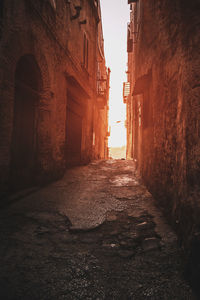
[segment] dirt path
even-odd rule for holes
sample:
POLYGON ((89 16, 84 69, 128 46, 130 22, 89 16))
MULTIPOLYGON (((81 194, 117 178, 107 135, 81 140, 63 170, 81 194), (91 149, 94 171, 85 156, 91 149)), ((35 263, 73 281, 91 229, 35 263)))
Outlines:
POLYGON ((183 278, 183 264, 181 250, 177 247, 177 237, 166 223, 161 213, 154 205, 154 200, 135 173, 133 162, 121 160, 95 162, 89 165, 68 170, 63 179, 33 194, 28 196, 0 211, 0 237, 1 241, 0 250, 0 291, 1 299, 28 299, 53 299, 57 300, 64 299, 68 300, 79 299, 132 299, 175 300, 194 299, 190 289, 183 278))

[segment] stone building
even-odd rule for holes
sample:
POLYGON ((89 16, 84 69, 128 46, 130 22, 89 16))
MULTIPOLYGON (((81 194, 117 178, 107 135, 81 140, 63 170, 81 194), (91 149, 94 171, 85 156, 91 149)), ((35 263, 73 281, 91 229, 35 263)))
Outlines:
POLYGON ((194 235, 199 234, 200 224, 199 218, 200 208, 199 190, 200 186, 200 49, 200 2, 196 0, 187 1, 177 0, 156 0, 152 1, 138 0, 129 0, 130 8, 130 21, 128 25, 128 36, 127 41, 128 61, 127 80, 125 84, 124 100, 127 104, 127 157, 134 159, 141 174, 149 189, 160 203, 176 225, 181 237, 188 241, 194 235))
MULTIPOLYGON (((109 93, 110 73, 110 69, 106 67, 104 52, 104 42, 103 35, 102 24, 100 21, 98 24, 97 51, 97 88, 97 98, 94 115, 96 116, 94 120, 93 143, 93 150, 94 158, 97 159, 108 158, 108 134, 109 136, 108 129, 108 112, 109 108, 108 105, 109 93)), ((100 6, 98 6, 98 12, 99 18, 101 21, 101 13, 100 6)))
POLYGON ((0 183, 1 193, 14 189, 20 189, 32 185, 41 184, 57 178, 62 175, 65 169, 69 166, 78 164, 87 163, 93 158, 105 158, 107 154, 107 122, 109 73, 105 66, 105 61, 103 49, 103 38, 101 24, 100 4, 98 0, 8 0, 0 2, 0 122, 0 183), (98 89, 102 78, 98 74, 100 68, 104 81, 104 86, 98 89), (101 105, 99 105, 99 97, 101 97, 101 105), (95 146, 102 141, 100 146, 95 146))

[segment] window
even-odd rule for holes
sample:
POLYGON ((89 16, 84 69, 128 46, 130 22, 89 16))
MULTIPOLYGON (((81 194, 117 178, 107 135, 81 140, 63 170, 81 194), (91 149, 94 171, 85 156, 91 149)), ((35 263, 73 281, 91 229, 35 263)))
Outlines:
POLYGON ((86 35, 84 32, 84 37, 83 52, 83 65, 87 70, 88 68, 88 40, 86 35))

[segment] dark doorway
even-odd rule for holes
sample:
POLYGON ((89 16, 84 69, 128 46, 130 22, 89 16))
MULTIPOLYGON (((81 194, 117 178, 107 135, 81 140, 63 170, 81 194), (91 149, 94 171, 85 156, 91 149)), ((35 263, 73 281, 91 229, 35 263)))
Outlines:
POLYGON ((68 92, 67 97, 67 104, 66 125, 66 155, 67 153, 66 160, 67 166, 72 166, 77 165, 81 163, 81 155, 82 133, 82 114, 83 112, 80 103, 76 102, 74 98, 68 92))
POLYGON ((39 102, 42 85, 42 77, 38 66, 33 56, 31 55, 24 55, 19 61, 16 68, 15 77, 15 90, 14 113, 13 135, 12 142, 11 178, 11 186, 15 189, 20 189, 34 184, 34 180, 36 156, 36 141, 37 139, 36 134, 37 130, 36 123, 37 107, 39 102))

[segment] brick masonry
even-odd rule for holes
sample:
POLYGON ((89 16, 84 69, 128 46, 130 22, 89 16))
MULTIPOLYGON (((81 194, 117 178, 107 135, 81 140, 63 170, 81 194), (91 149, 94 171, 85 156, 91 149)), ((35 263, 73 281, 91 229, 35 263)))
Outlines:
POLYGON ((136 159, 138 167, 149 189, 164 208, 169 217, 177 227, 180 237, 187 244, 193 236, 199 233, 200 225, 199 217, 200 207, 199 197, 200 175, 200 54, 200 24, 199 20, 200 4, 199 0, 185 1, 156 0, 152 1, 137 0, 136 4, 132 4, 130 25, 131 29, 132 49, 129 49, 128 58, 128 80, 131 84, 131 92, 127 102, 128 156, 136 159))
MULTIPOLYGON (((80 124, 79 129, 72 127, 70 134, 73 136, 73 130, 79 130, 80 141, 74 141, 80 144, 79 160, 75 159, 75 163, 88 163, 91 159, 99 157, 105 158, 107 146, 107 110, 108 92, 105 97, 104 104, 100 109, 97 102, 97 56, 98 40, 102 41, 100 6, 99 1, 80 1, 76 0, 66 1, 41 0, 27 1, 23 0, 17 1, 1 1, 0 15, 1 27, 0 52, 0 144, 0 179, 1 195, 9 191, 12 187, 12 167, 13 144, 16 94, 16 70, 21 58, 23 63, 28 57, 38 69, 40 73, 39 79, 41 88, 37 90, 38 100, 35 104, 33 143, 34 167, 31 185, 42 184, 61 176, 70 161, 70 157, 67 158, 66 142, 68 138, 66 124, 67 109, 76 114, 80 124), (96 137, 96 142, 103 141, 101 148, 93 149, 93 137, 94 133, 96 137), (97 120, 105 124, 99 129, 95 127, 97 120), (70 93, 73 101, 70 108, 68 98, 70 93), (85 48, 84 37, 87 41, 87 49, 85 48)), ((107 71, 103 54, 101 68, 107 77, 107 71)), ((101 42, 101 52, 103 53, 103 42, 101 42)), ((34 73, 30 66, 30 74, 34 73)), ((24 77, 24 82, 28 81, 24 77)))

